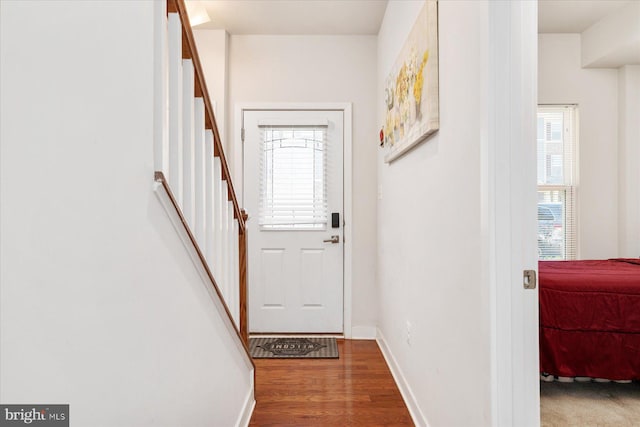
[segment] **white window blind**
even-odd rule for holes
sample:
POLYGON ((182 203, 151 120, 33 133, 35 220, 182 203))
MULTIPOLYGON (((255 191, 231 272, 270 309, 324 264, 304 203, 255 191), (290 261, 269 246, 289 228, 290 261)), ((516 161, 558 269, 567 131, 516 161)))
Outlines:
POLYGON ((539 106, 537 118, 537 170, 538 192, 538 251, 540 260, 568 260, 575 259, 577 254, 576 232, 577 228, 576 202, 577 190, 577 107, 573 105, 561 105, 557 106, 539 106))
POLYGON ((259 224, 262 229, 315 230, 325 230, 327 223, 327 175, 326 125, 322 126, 261 126, 260 163, 260 201, 259 224))

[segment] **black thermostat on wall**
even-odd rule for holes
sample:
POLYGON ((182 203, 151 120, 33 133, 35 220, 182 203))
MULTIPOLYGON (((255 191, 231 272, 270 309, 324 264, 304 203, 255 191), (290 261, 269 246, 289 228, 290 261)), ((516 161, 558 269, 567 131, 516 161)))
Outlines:
POLYGON ((339 213, 335 212, 333 213, 332 214, 332 228, 339 228, 339 213))

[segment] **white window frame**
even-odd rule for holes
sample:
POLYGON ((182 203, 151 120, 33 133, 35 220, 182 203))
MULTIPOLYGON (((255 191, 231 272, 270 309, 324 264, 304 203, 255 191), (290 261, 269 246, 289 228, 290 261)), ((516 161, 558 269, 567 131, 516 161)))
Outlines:
POLYGON ((578 127, 579 113, 577 104, 539 104, 536 112, 563 112, 563 123, 562 136, 565 149, 563 153, 563 172, 564 184, 538 184, 538 191, 557 191, 564 192, 564 207, 565 217, 563 226, 565 235, 564 251, 562 260, 574 260, 579 258, 578 208, 578 179, 579 175, 578 166, 578 154, 579 140, 578 127), (573 240, 573 244, 566 244, 568 240, 573 240), (569 239, 565 237, 570 235, 569 239))

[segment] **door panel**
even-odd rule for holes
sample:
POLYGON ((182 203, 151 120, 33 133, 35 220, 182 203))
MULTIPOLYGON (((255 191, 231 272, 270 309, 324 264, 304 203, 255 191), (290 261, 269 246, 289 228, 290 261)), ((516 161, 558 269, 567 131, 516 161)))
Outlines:
POLYGON ((248 252, 249 328, 251 332, 290 333, 343 333, 343 224, 340 220, 337 228, 332 228, 331 213, 338 213, 343 218, 343 111, 270 111, 243 111, 244 135, 244 205, 249 213, 248 228, 248 252), (332 236, 338 236, 338 243, 330 242, 332 236))
POLYGON ((312 307, 319 308, 323 307, 322 300, 322 285, 326 280, 324 273, 325 268, 324 255, 324 249, 302 249, 300 256, 301 263, 300 270, 302 273, 299 279, 300 283, 301 301, 303 307, 308 308, 312 307))
POLYGON ((265 307, 278 308, 282 308, 286 305, 285 300, 285 294, 286 290, 284 286, 284 249, 262 249, 261 254, 260 265, 263 266, 260 279, 263 284, 263 292, 262 305, 265 307))

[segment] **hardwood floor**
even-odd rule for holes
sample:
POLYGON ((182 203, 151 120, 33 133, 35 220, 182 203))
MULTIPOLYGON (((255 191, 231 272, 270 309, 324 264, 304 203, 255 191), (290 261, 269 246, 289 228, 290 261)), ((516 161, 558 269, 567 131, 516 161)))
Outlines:
POLYGON ((410 415, 376 342, 359 340, 338 340, 340 359, 255 359, 256 369, 256 406, 249 426, 413 426, 410 415))

